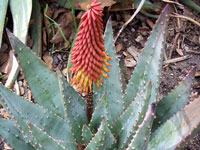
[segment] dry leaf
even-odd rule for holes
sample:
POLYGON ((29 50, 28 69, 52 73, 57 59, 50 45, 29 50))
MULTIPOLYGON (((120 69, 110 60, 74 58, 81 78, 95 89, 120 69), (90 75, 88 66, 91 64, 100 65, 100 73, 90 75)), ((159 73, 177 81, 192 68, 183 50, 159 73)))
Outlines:
MULTIPOLYGON (((73 22, 73 17, 71 12, 67 12, 65 13, 60 16, 59 16, 58 20, 58 24, 60 24, 61 29, 64 34, 67 40, 68 39, 69 39, 70 36, 73 30, 72 31, 74 23, 73 22)), ((57 44, 63 42, 64 40, 59 30, 57 28, 57 31, 55 35, 53 37, 50 42, 53 43, 57 44)))
POLYGON ((118 44, 117 44, 116 48, 116 52, 118 52, 122 50, 123 49, 123 45, 120 43, 118 44))
POLYGON ((50 69, 53 69, 53 59, 49 54, 45 54, 43 57, 43 59, 50 69))
POLYGON ((11 70, 13 62, 13 58, 14 54, 12 50, 9 52, 9 55, 6 61, 7 62, 3 62, 5 63, 0 67, 0 72, 6 73, 6 74, 5 78, 7 78, 11 70))
POLYGON ((128 67, 135 67, 137 63, 133 58, 125 58, 125 66, 128 67))
MULTIPOLYGON (((101 6, 103 8, 107 6, 111 6, 116 3, 115 1, 111 0, 97 0, 97 2, 101 2, 102 3, 101 6)), ((91 4, 94 0, 87 0, 83 2, 79 2, 79 4, 81 8, 81 9, 86 10, 87 10, 87 6, 91 4)))
POLYGON ((195 74, 195 77, 200 77, 200 70, 197 70, 195 74))
POLYGON ((132 46, 127 49, 127 50, 133 57, 137 62, 139 58, 140 57, 140 53, 137 51, 139 51, 136 47, 132 46))
POLYGON ((6 53, 0 53, 0 66, 4 64, 8 59, 8 54, 6 53))

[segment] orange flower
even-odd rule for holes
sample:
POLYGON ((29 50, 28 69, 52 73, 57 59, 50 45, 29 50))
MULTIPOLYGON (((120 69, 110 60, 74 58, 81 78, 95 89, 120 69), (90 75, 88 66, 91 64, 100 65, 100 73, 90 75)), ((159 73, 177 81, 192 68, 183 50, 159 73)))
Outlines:
POLYGON ((94 81, 98 88, 100 88, 100 81, 102 85, 103 84, 102 77, 109 78, 106 72, 110 72, 111 71, 106 68, 106 66, 112 66, 106 61, 108 60, 112 60, 112 58, 111 58, 106 55, 106 51, 104 47, 104 40, 102 36, 103 32, 102 15, 103 17, 103 8, 100 7, 101 3, 94 0, 94 1, 89 7, 88 5, 88 9, 81 19, 81 23, 78 34, 76 40, 76 42, 72 50, 71 61, 73 65, 74 66, 70 69, 74 74, 74 75, 71 82, 72 85, 76 85, 79 91, 82 93, 84 92, 87 93, 92 91, 92 87, 94 81))

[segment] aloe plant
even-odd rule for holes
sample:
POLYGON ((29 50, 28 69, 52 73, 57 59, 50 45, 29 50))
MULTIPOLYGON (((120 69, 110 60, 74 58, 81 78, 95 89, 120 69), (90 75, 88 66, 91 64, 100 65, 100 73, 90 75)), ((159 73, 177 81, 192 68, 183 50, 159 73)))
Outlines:
POLYGON ((86 102, 65 79, 60 72, 55 73, 51 71, 43 61, 11 33, 7 31, 13 49, 14 49, 25 77, 29 84, 34 99, 37 103, 33 103, 17 95, 0 84, 0 102, 11 118, 12 120, 0 119, 0 134, 13 148, 21 150, 22 149, 29 150, 33 149, 58 150, 66 149, 73 150, 83 150, 81 149, 92 150, 96 149, 105 150, 111 150, 118 149, 127 150, 131 149, 144 150, 153 150, 181 148, 185 143, 189 139, 200 129, 200 120, 199 116, 200 110, 200 97, 187 105, 190 98, 192 82, 196 70, 196 66, 190 71, 183 81, 171 92, 165 97, 161 99, 158 98, 159 92, 159 83, 162 66, 163 54, 167 32, 167 27, 169 15, 169 6, 167 5, 163 10, 148 40, 141 56, 126 89, 125 93, 122 93, 120 69, 113 42, 112 25, 110 20, 108 21, 104 36, 105 41, 104 45, 108 56, 113 58, 109 63, 113 66, 109 68, 109 79, 102 78, 104 85, 101 85, 100 91, 95 84, 93 87, 93 111, 91 121, 87 117, 87 107, 86 102))

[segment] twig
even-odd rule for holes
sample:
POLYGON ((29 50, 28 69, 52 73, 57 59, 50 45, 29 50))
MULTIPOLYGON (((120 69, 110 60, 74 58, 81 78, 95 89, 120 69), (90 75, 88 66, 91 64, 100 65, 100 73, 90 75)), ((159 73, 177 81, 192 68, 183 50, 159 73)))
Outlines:
POLYGON ((190 57, 191 56, 188 55, 184 56, 172 59, 164 61, 164 65, 172 63, 176 63, 177 62, 183 61, 190 58, 190 57))
POLYGON ((191 53, 195 54, 200 55, 200 52, 195 51, 191 50, 187 50, 186 53, 191 53))
POLYGON ((134 13, 131 17, 122 27, 118 33, 114 41, 115 44, 117 40, 121 33, 126 27, 134 18, 139 12, 141 9, 145 1, 146 0, 141 0, 141 1, 138 7, 134 13))
POLYGON ((189 18, 189 17, 178 14, 175 13, 170 15, 172 17, 178 18, 182 18, 187 20, 195 24, 200 27, 200 23, 191 18, 189 18))
POLYGON ((183 5, 175 1, 167 0, 162 0, 163 2, 175 4, 181 7, 185 7, 183 5))
POLYGON ((171 59, 172 53, 175 49, 177 44, 178 36, 179 38, 180 33, 177 33, 175 36, 173 44, 170 50, 168 59, 171 59))

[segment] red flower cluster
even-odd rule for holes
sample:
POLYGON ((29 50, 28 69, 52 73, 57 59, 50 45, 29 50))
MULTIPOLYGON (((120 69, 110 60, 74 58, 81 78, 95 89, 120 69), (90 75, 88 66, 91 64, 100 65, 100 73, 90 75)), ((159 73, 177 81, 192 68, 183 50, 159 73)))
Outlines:
POLYGON ((106 72, 111 72, 105 67, 108 66, 112 66, 106 61, 108 60, 112 60, 112 58, 111 58, 106 55, 106 51, 104 47, 104 40, 102 36, 103 32, 102 15, 103 17, 103 8, 100 7, 101 3, 94 0, 94 1, 89 7, 88 5, 88 9, 81 19, 81 23, 74 47, 72 50, 71 61, 73 65, 74 66, 70 69, 74 74, 74 75, 72 79, 72 85, 76 85, 78 89, 79 89, 81 93, 83 92, 87 93, 92 90, 93 81, 97 86, 99 89, 100 87, 100 81, 102 85, 103 84, 102 77, 109 78, 105 73, 106 72))

